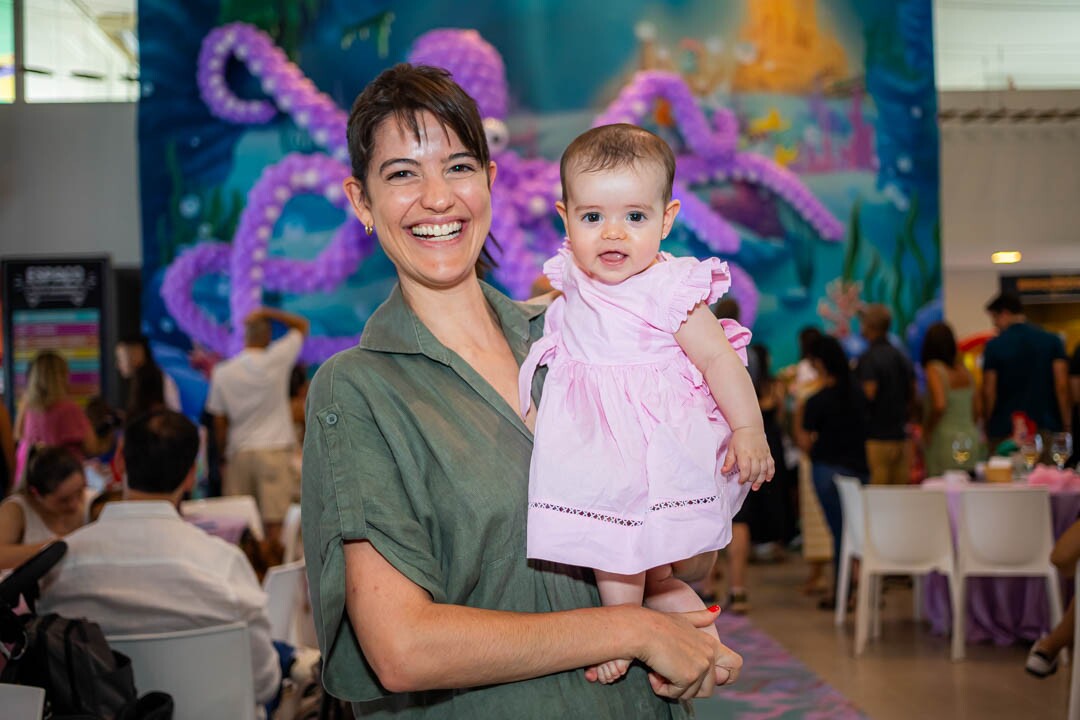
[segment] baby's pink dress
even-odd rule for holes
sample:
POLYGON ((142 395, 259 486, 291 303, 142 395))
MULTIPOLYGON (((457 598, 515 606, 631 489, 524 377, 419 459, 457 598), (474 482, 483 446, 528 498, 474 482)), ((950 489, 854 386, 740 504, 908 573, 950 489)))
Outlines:
MULTIPOLYGON (((699 302, 713 303, 731 287, 727 264, 714 257, 704 261, 661 253, 660 262, 615 286, 593 280, 576 266, 568 249, 564 248, 544 265, 544 272, 563 296, 554 301, 546 313, 544 337, 534 344, 520 371, 519 388, 523 415, 529 407, 532 376, 539 364, 549 366, 538 411, 531 465, 527 527, 527 556, 629 575, 723 547, 731 540, 731 520, 741 505, 749 486, 739 485, 737 474, 720 474, 731 432, 702 376, 673 337, 699 302)), ((734 321, 722 320, 724 331, 745 364, 750 332, 734 321)))

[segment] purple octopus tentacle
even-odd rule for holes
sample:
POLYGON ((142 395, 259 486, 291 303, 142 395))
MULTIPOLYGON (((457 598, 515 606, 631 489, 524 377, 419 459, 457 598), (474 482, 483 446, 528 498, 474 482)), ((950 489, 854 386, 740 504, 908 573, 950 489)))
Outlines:
POLYGON ((328 149, 340 162, 348 159, 345 132, 348 115, 337 107, 331 98, 318 90, 296 65, 290 61, 265 32, 245 23, 232 23, 211 31, 203 41, 198 60, 197 80, 201 97, 214 115, 225 121, 237 124, 263 124, 272 119, 279 108, 291 117, 297 125, 308 131, 316 145, 328 149), (227 85, 225 71, 230 56, 244 62, 250 73, 260 80, 262 89, 274 102, 263 100, 245 100, 237 97, 227 85))
POLYGON ((242 345, 242 320, 261 304, 264 288, 304 292, 319 288, 333 287, 347 278, 373 249, 374 242, 360 231, 359 222, 353 219, 343 225, 314 261, 270 260, 267 252, 274 227, 286 203, 295 196, 302 194, 321 195, 337 208, 347 210, 348 204, 339 182, 349 171, 343 164, 325 155, 307 155, 294 153, 266 168, 248 195, 248 203, 241 217, 233 242, 229 268, 232 287, 229 310, 235 323, 228 351, 235 354, 242 345))
POLYGON ((662 71, 640 71, 634 75, 630 82, 607 109, 594 121, 593 127, 615 123, 639 124, 658 99, 666 100, 670 105, 682 137, 695 154, 712 159, 723 159, 734 151, 737 141, 737 133, 729 132, 727 125, 723 124, 724 133, 716 133, 710 127, 704 112, 683 79, 678 74, 662 71))
POLYGON ((197 305, 193 297, 194 284, 203 275, 227 272, 230 249, 229 244, 205 242, 188 248, 176 258, 165 271, 161 287, 161 294, 167 309, 180 328, 194 340, 219 353, 224 353, 228 345, 228 327, 219 323, 197 305))
POLYGON ((680 200, 681 208, 678 217, 702 242, 714 252, 722 254, 733 254, 739 251, 741 240, 735 229, 716 213, 691 190, 684 183, 676 181, 673 188, 673 197, 680 200))
POLYGON ((738 264, 728 261, 728 268, 732 278, 732 284, 729 292, 739 305, 740 315, 740 323, 747 328, 752 328, 758 311, 760 295, 751 276, 738 264))
POLYGON ((807 221, 822 238, 831 241, 843 240, 845 228, 802 182, 795 174, 769 159, 749 153, 737 153, 729 170, 723 172, 727 179, 740 181, 762 186, 774 193, 790 205, 803 218, 807 221))

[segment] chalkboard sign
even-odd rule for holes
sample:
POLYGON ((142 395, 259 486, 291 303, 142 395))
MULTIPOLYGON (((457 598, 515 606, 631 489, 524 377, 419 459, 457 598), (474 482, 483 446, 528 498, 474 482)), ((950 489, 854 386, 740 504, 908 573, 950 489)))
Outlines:
POLYGON ((110 320, 109 295, 110 262, 107 257, 52 257, 45 258, 13 258, 0 261, 3 294, 4 368, 4 394, 12 414, 25 389, 28 367, 39 351, 54 351, 64 357, 69 366, 71 399, 81 403, 96 395, 104 395, 110 378, 111 358, 108 348, 107 328, 110 320))

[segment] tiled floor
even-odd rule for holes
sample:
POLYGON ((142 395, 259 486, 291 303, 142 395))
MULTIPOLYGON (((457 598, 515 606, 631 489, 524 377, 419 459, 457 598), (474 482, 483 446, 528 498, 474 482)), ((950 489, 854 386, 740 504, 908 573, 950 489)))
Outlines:
POLYGON ((834 627, 832 614, 816 609, 817 599, 800 594, 797 587, 807 573, 802 561, 793 558, 782 564, 750 566, 750 619, 874 720, 944 719, 955 720, 1065 719, 1068 700, 1069 666, 1063 665, 1056 675, 1041 681, 1023 672, 1027 646, 968 645, 966 660, 955 663, 949 660, 949 638, 932 636, 927 625, 913 622, 911 589, 890 586, 885 593, 881 640, 871 642, 865 654, 857 660, 853 655, 854 614, 850 613, 843 629, 834 627))

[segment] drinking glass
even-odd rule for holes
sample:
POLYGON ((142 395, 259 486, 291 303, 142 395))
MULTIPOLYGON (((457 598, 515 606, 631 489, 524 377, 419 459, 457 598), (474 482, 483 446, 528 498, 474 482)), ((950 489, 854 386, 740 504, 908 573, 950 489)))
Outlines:
POLYGON ((965 468, 969 467, 969 462, 971 458, 974 446, 974 439, 969 435, 965 433, 957 433, 954 437, 951 444, 952 458, 958 468, 965 468))
POLYGON ((1042 452, 1043 446, 1042 439, 1039 434, 1035 434, 1023 442, 1020 447, 1020 452, 1028 474, 1034 469, 1036 463, 1042 452))
POLYGON ((1063 469, 1066 462, 1072 453, 1072 435, 1068 432, 1059 432, 1052 435, 1050 451, 1052 459, 1057 466, 1059 470, 1063 469))

